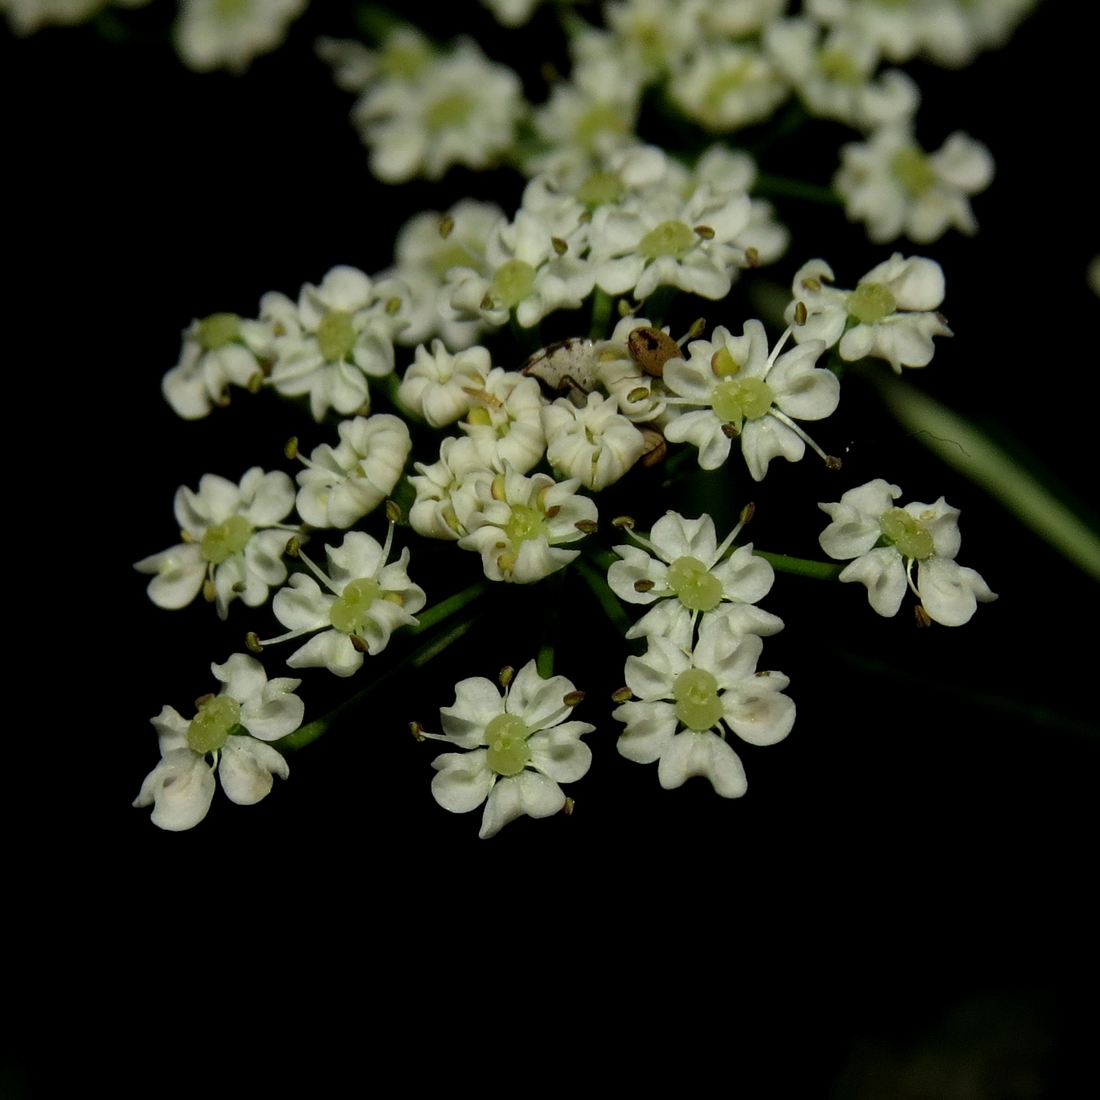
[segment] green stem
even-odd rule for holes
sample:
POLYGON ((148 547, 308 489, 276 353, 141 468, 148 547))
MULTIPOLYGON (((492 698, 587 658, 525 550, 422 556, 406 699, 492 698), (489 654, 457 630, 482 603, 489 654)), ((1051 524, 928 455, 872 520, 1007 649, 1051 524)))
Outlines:
POLYGON ((843 564, 816 561, 762 551, 754 547, 754 555, 764 558, 778 571, 823 580, 835 580, 844 568, 843 564))
POLYGON ((597 286, 593 296, 591 316, 590 337, 595 340, 607 339, 612 315, 614 298, 597 286))
POLYGON ((543 631, 536 665, 539 676, 544 679, 550 679, 553 675, 557 626, 562 602, 562 593, 566 570, 560 570, 549 577, 544 587, 545 605, 543 631))
POLYGON ((488 581, 480 580, 460 592, 419 614, 417 625, 410 628, 409 633, 414 634, 421 633, 447 618, 480 597, 489 587, 488 581))
POLYGON ((587 584, 606 615, 615 627, 624 637, 634 624, 623 609, 621 603, 606 583, 606 574, 594 568, 582 558, 573 562, 575 567, 587 584))
POLYGON ((836 206, 842 205, 841 199, 830 187, 768 173, 759 173, 753 188, 753 193, 766 197, 775 197, 792 198, 814 203, 836 206))

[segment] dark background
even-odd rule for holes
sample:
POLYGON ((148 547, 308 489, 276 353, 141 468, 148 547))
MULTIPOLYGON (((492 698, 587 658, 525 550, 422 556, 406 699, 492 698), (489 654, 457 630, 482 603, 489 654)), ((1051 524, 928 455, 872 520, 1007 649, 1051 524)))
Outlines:
MULTIPOLYGON (((167 702, 185 712, 248 629, 270 632, 273 619, 235 604, 225 625, 202 603, 173 614, 151 606, 130 563, 175 543, 172 493, 209 470, 237 480, 249 465, 286 468, 282 441, 297 431, 306 450, 331 436, 271 396, 244 398, 198 424, 175 420, 158 393, 188 321, 223 309, 254 316, 264 291, 296 292, 341 262, 375 273, 389 263, 395 231, 408 216, 474 194, 515 208, 522 184, 505 170, 389 189, 373 181, 347 115, 352 102, 311 53, 315 35, 353 33, 342 5, 315 3, 277 53, 258 60, 244 78, 185 71, 162 38, 164 5, 124 16, 137 41, 107 42, 92 26, 0 40, 8 182, 9 462, 22 515, 7 536, 15 613, 38 624, 17 680, 46 666, 61 715, 23 719, 32 800, 46 822, 23 854, 67 869, 53 886, 85 913, 120 914, 143 935, 217 943, 227 926, 273 932, 287 944, 317 944, 320 930, 350 921, 346 966, 373 971, 385 928, 409 943, 409 965, 435 967, 459 943, 494 978, 533 966, 569 987, 594 974, 611 987, 683 974, 729 989, 730 1011, 756 1017, 742 1067, 807 1096, 936 1096, 933 1070, 909 1093, 894 1078, 924 1050, 1009 1067, 1010 1084, 988 1084, 980 1096, 1072 1096, 1086 1028, 1074 1004, 1090 978, 1098 748, 1094 692, 1097 585, 899 428, 856 380, 817 438, 846 459, 843 473, 776 462, 762 487, 724 472, 705 491, 735 510, 755 493, 757 547, 813 557, 824 518, 813 505, 878 476, 901 484, 905 500, 945 498, 962 511, 962 564, 978 569, 1000 597, 963 628, 916 631, 908 614, 879 620, 859 589, 781 575, 764 605, 788 623, 766 646, 764 665, 787 673, 800 714, 790 739, 767 750, 738 745, 750 782, 745 799, 722 801, 700 779, 664 793, 655 772, 619 758, 606 696, 621 683, 625 650, 575 577, 567 578, 556 669, 585 690, 595 759, 571 819, 514 822, 489 843, 477 840, 479 814, 448 816, 429 793, 435 747, 407 736, 411 718, 434 730, 457 680, 534 657, 546 612, 539 589, 496 599, 462 642, 421 672, 391 682, 364 710, 291 761, 292 778, 256 808, 234 808, 219 794, 206 821, 186 835, 163 834, 129 804, 158 757, 149 718, 167 702), (562 945, 575 939, 601 954, 587 969, 562 945), (1037 1068, 1038 1092, 1005 1051, 1037 1068)), ((1091 375, 1099 301, 1086 289, 1084 269, 1100 243, 1090 151, 1095 148, 1094 95, 1081 92, 1090 56, 1069 4, 1051 0, 999 51, 959 73, 910 64, 925 94, 917 134, 929 150, 958 128, 988 143, 999 167, 992 189, 974 202, 981 234, 897 249, 939 259, 947 275, 946 313, 956 334, 915 382, 952 406, 1021 440, 1069 489, 1095 504, 1091 375)), ((781 285, 810 256, 824 256, 847 286, 892 250, 869 246, 838 208, 782 200, 794 240, 773 275, 781 285)), ((498 59, 523 67, 529 99, 546 95, 538 63, 559 43, 549 12, 509 37, 471 3, 431 23, 440 40, 468 30, 498 59)), ((848 131, 820 123, 770 150, 764 168, 827 184, 848 131)), ((416 548, 410 574, 460 585, 478 574, 475 556, 416 548)), ((661 1006, 661 1019, 732 1032, 689 1000, 661 1006)), ((738 327, 752 313, 737 289, 707 320, 738 327)), ((308 719, 332 683, 320 669, 304 677, 308 719)))

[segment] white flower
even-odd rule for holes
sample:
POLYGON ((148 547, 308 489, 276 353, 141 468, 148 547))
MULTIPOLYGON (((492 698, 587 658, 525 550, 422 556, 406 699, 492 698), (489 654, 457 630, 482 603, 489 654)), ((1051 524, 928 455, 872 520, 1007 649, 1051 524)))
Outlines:
POLYGON ((693 521, 671 511, 654 524, 648 540, 627 531, 644 549, 625 544, 613 548, 622 560, 609 566, 608 585, 622 601, 653 606, 627 633, 627 638, 659 635, 690 651, 694 626, 701 613, 703 626, 713 619, 723 618, 734 634, 772 635, 784 627, 781 619, 754 606, 773 587, 774 570, 766 560, 753 554, 752 543, 739 547, 726 559, 725 555, 742 527, 740 522, 719 545, 712 518, 707 514, 693 521))
POLYGON ((669 85, 669 95, 685 114, 713 133, 723 133, 767 119, 789 94, 789 84, 769 58, 753 46, 723 42, 707 42, 674 68, 669 85))
POLYGON ((198 419, 207 416, 214 406, 223 406, 229 403, 228 387, 230 383, 246 388, 263 377, 257 357, 240 337, 240 317, 231 313, 218 313, 193 322, 184 332, 179 363, 165 374, 162 381, 162 392, 175 413, 184 419, 198 419))
POLYGON ((716 469, 728 459, 732 439, 740 434, 742 451, 753 480, 762 481, 771 458, 781 456, 792 462, 802 458, 807 441, 825 458, 821 451, 791 419, 818 420, 833 414, 839 401, 839 381, 831 371, 814 365, 823 348, 821 341, 809 341, 781 355, 784 337, 769 356, 765 331, 759 320, 748 320, 742 337, 734 337, 721 325, 715 329, 710 340, 689 343, 690 359, 671 360, 665 365, 664 382, 679 398, 678 404, 701 407, 679 415, 666 426, 664 436, 671 442, 690 442, 699 449, 699 463, 702 469, 716 469))
POLYGON ((219 617, 226 618, 229 603, 238 596, 252 608, 266 601, 269 587, 284 582, 287 574, 282 557, 291 528, 282 523, 294 505, 293 483, 284 471, 266 472, 255 466, 244 475, 239 487, 221 476, 204 474, 197 493, 182 485, 176 493, 174 509, 184 542, 162 553, 153 555, 133 564, 137 571, 155 576, 148 586, 148 595, 158 607, 175 610, 189 605, 207 583, 207 599, 216 600, 219 617))
POLYGON ((532 583, 567 565, 577 557, 580 552, 560 549, 560 545, 580 540, 587 533, 576 524, 594 524, 598 515, 596 505, 591 499, 575 494, 580 483, 576 478, 558 483, 543 473, 528 478, 506 467, 506 472, 492 476, 485 474, 475 476, 464 489, 469 492, 470 508, 458 518, 469 533, 459 540, 460 547, 481 553, 485 574, 490 580, 532 583))
POLYGON ((546 443, 541 418, 544 402, 537 379, 498 367, 489 372, 481 387, 468 389, 470 409, 460 427, 475 444, 486 467, 502 470, 506 462, 519 473, 525 473, 537 464, 545 453, 546 443))
POLYGON ((993 179, 994 165, 987 147, 960 132, 953 133, 938 152, 926 155, 916 142, 907 124, 881 126, 865 144, 848 144, 841 148, 842 166, 834 178, 834 187, 844 197, 849 221, 865 221, 869 240, 880 245, 904 235, 921 244, 937 240, 951 226, 971 236, 978 228, 967 197, 985 189, 993 179))
POLYGON ((513 144, 515 124, 525 110, 519 78, 510 68, 488 61, 473 40, 462 37, 448 56, 430 56, 404 68, 385 64, 389 43, 383 54, 382 77, 365 91, 351 115, 370 150, 371 171, 384 182, 399 184, 421 174, 437 180, 455 163, 482 170, 500 159, 513 144))
POLYGON ((890 617, 898 612, 908 584, 931 619, 949 627, 967 623, 976 611, 976 601, 988 602, 997 598, 976 571, 958 566, 954 561, 961 543, 957 522, 959 512, 947 505, 942 497, 934 504, 912 503, 900 508, 894 505, 902 490, 879 478, 844 494, 839 503, 818 505, 833 520, 820 535, 821 546, 833 559, 855 558, 840 574, 840 581, 864 583, 870 604, 879 615, 890 617), (917 583, 912 578, 913 563, 917 563, 917 583))
POLYGON ((448 437, 441 442, 439 460, 430 466, 418 462, 414 464, 419 474, 410 476, 409 481, 416 490, 417 498, 410 510, 409 520, 415 531, 426 537, 455 540, 469 533, 464 522, 476 510, 477 500, 474 490, 464 491, 475 479, 477 475, 486 474, 490 477, 503 471, 488 466, 472 440, 467 437, 448 437))
POLYGON ((273 601, 273 611, 289 633, 263 641, 262 645, 276 644, 322 630, 286 661, 291 668, 324 667, 337 676, 348 677, 361 668, 364 652, 375 655, 386 647, 393 631, 403 625, 416 625, 415 613, 425 605, 425 592, 408 578, 409 548, 404 549, 398 561, 387 564, 393 535, 391 522, 384 547, 365 532, 349 531, 339 547, 325 546, 329 565, 327 575, 302 553, 301 558, 328 590, 326 594, 313 577, 300 572, 291 577, 289 586, 279 590, 273 601))
POLYGON ((471 391, 483 389, 492 368, 489 352, 483 347, 476 346, 452 355, 440 340, 433 340, 430 353, 422 344, 416 348, 414 361, 407 370, 398 392, 398 400, 426 420, 433 427, 441 427, 458 420, 471 409, 471 391))
POLYGON ((624 676, 637 701, 624 703, 613 712, 613 717, 627 725, 617 744, 620 754, 639 763, 659 762, 658 777, 663 789, 676 788, 693 775, 705 776, 719 795, 729 798, 743 796, 747 786, 740 759, 726 740, 727 728, 752 745, 771 745, 785 738, 795 722, 795 704, 783 691, 790 681, 778 672, 754 672, 764 644, 757 635, 736 636, 723 619, 703 624, 694 650, 688 654, 670 639, 651 635, 645 657, 628 657, 624 676))
POLYGON ((304 10, 307 0, 182 0, 180 15, 174 29, 176 47, 184 63, 193 69, 202 72, 224 67, 238 74, 246 70, 253 58, 276 48, 284 40, 289 24, 304 10))
POLYGON ((265 742, 278 740, 300 728, 305 706, 294 693, 301 681, 282 677, 268 681, 261 663, 245 653, 233 654, 224 665, 211 664, 214 676, 224 684, 221 693, 201 701, 195 718, 189 722, 167 705, 152 722, 160 739, 161 761, 145 780, 134 807, 153 805, 152 822, 165 830, 180 831, 194 827, 206 816, 215 790, 214 771, 218 771, 225 794, 236 804, 252 805, 270 793, 274 774, 286 779, 290 771, 281 754, 265 742))
POLYGON ((590 393, 584 408, 578 409, 568 400, 560 399, 542 409, 542 422, 547 440, 547 459, 554 468, 569 477, 575 477, 589 489, 599 490, 619 480, 645 452, 645 437, 619 410, 617 398, 605 399, 600 393, 590 393))
POLYGON ((888 360, 899 375, 903 366, 925 367, 934 355, 933 337, 953 335, 938 310, 944 298, 945 284, 942 269, 935 261, 919 257, 904 258, 898 253, 863 276, 854 291, 844 291, 822 285, 834 279, 833 272, 823 260, 811 260, 796 273, 792 286, 793 300, 784 315, 789 322, 795 320, 798 302, 806 308, 805 322, 791 329, 797 343, 820 339, 828 349, 838 342, 841 357, 851 362, 870 355, 888 360))
POLYGON ((477 676, 457 683, 455 705, 440 709, 444 735, 427 735, 471 751, 441 754, 432 763, 437 772, 432 783, 432 794, 441 806, 454 813, 468 812, 486 802, 479 836, 484 839, 495 835, 504 825, 524 814, 536 818, 548 817, 564 809, 565 796, 558 784, 582 779, 591 765, 591 750, 579 739, 596 728, 581 721, 563 722, 577 700, 573 684, 563 676, 541 679, 532 660, 514 677, 502 697, 492 681, 477 676))
POLYGON ((298 473, 297 507, 303 520, 313 527, 349 527, 376 507, 391 493, 401 475, 412 447, 408 427, 397 416, 379 414, 368 418, 359 417, 342 422, 337 426, 342 441, 335 449, 325 444, 316 448, 308 461, 302 458, 308 468, 298 473))
POLYGON ((400 314, 405 288, 393 281, 375 284, 362 272, 352 267, 338 266, 329 271, 319 286, 304 285, 297 304, 282 294, 271 292, 262 297, 260 321, 242 324, 242 334, 259 355, 275 361, 268 383, 286 396, 309 396, 312 415, 319 422, 331 407, 345 416, 369 409, 368 376, 381 377, 391 372, 394 364, 393 335, 405 323, 400 314))

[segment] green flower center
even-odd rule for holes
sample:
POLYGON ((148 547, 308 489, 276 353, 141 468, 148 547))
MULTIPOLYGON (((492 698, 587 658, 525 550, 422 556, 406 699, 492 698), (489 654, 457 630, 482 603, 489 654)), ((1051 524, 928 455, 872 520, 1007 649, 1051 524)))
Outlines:
POLYGON ((667 220, 643 236, 638 247, 640 253, 648 260, 654 260, 666 255, 674 257, 678 261, 694 248, 697 241, 696 233, 683 222, 678 220, 667 220))
POLYGON ((625 133, 629 128, 626 120, 610 106, 606 104, 596 104, 583 113, 576 125, 575 134, 576 143, 583 149, 589 152, 594 152, 597 137, 605 132, 625 133))
POLYGON ((471 94, 461 91, 456 91, 434 102, 428 109, 425 115, 425 122, 428 128, 434 132, 438 132, 461 123, 471 114, 476 102, 471 94))
POLYGON ((236 339, 239 333, 240 316, 232 313, 215 313, 203 319, 199 324, 198 339, 202 347, 206 350, 214 350, 222 347, 236 339))
POLYGON ((462 244, 455 242, 447 242, 432 255, 430 262, 432 270, 442 280, 453 267, 467 267, 475 269, 478 267, 477 260, 462 244))
POLYGON ((858 321, 865 324, 874 324, 895 312, 897 308, 896 300, 890 289, 884 284, 871 282, 859 285, 847 298, 847 313, 858 321))
POLYGON ((704 669, 686 669, 677 678, 673 687, 673 696, 676 702, 675 710, 678 719, 691 730, 701 731, 712 729, 717 725, 723 714, 723 706, 719 697, 716 678, 704 669))
POLYGON ((225 744, 234 728, 240 724, 240 703, 225 694, 210 698, 200 705, 198 712, 189 725, 187 733, 187 743, 191 749, 203 755, 219 750, 225 744))
POLYGON ((381 587, 373 578, 362 578, 349 582, 331 607, 329 614, 331 625, 339 631, 349 634, 355 633, 366 622, 371 605, 384 594, 381 587))
POLYGON ((589 206, 594 207, 607 203, 619 201, 625 191, 625 185, 621 177, 615 172, 608 170, 598 170, 589 175, 576 193, 576 198, 581 202, 589 206))
POLYGON ((531 752, 526 740, 532 732, 518 716, 504 713, 494 718, 488 723, 485 732, 485 739, 488 747, 487 762, 490 769, 501 776, 513 776, 519 774, 531 759, 531 752))
POLYGON ((770 387, 763 379, 755 378, 738 379, 733 377, 727 377, 716 386, 713 392, 711 404, 714 411, 721 420, 738 428, 744 419, 758 419, 766 415, 774 402, 774 394, 770 387))
POLYGON ((200 544, 200 553, 203 559, 215 565, 221 564, 234 555, 244 550, 252 534, 254 529, 247 519, 239 514, 234 514, 221 523, 213 525, 206 530, 200 544))
POLYGON ((247 12, 253 0, 215 0, 214 6, 216 18, 223 21, 231 22, 247 12))
POLYGON ((537 508, 526 505, 518 504, 512 506, 512 515, 504 529, 505 533, 517 551, 519 543, 549 534, 544 513, 537 508))
POLYGON ((506 308, 512 309, 532 292, 537 272, 529 263, 518 259, 513 259, 504 263, 496 272, 492 281, 491 297, 506 308))
POLYGON ((840 83, 852 85, 861 85, 864 80, 864 75, 850 54, 840 48, 822 49, 818 56, 817 63, 819 71, 828 79, 840 83))
POLYGON ((711 111, 717 111, 726 95, 730 92, 739 88, 747 82, 752 72, 752 62, 748 59, 744 59, 733 67, 719 74, 710 82, 705 95, 705 101, 707 108, 711 111))
POLYGON ((911 199, 920 198, 936 184, 937 176, 928 157, 916 147, 908 146, 897 151, 893 156, 890 163, 890 170, 911 199))
POLYGON ((320 351, 326 361, 335 362, 344 360, 354 347, 356 336, 352 321, 352 314, 342 310, 333 310, 325 315, 318 326, 317 338, 320 351))
POLYGON ((723 592, 721 582, 711 574, 702 561, 690 556, 684 556, 679 558, 670 565, 668 571, 668 585, 687 608, 693 611, 707 612, 713 610, 721 601, 723 592))
POLYGON ((380 68, 388 75, 407 80, 415 78, 432 60, 432 50, 428 45, 417 38, 410 39, 400 35, 394 35, 386 43, 382 51, 380 68))
POLYGON ((894 546, 904 557, 922 561, 927 560, 934 555, 934 545, 932 536, 925 524, 902 508, 893 508, 882 515, 880 522, 885 543, 894 546))

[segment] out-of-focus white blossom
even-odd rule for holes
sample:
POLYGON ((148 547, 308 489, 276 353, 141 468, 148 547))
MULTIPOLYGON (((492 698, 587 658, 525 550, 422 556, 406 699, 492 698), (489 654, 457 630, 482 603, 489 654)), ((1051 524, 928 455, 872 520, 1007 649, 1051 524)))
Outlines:
POLYGON ((284 40, 289 25, 305 8, 309 0, 181 0, 180 14, 174 29, 176 47, 184 63, 193 69, 202 72, 223 68, 239 73, 244 72, 255 57, 273 50, 284 40))
POLYGON ((179 363, 165 374, 162 381, 163 395, 177 415, 185 419, 198 419, 207 416, 215 406, 223 406, 229 403, 228 386, 232 384, 247 388, 264 379, 257 357, 241 337, 241 320, 236 314, 218 313, 193 322, 184 332, 179 363))
POLYGON ((668 93, 684 113, 712 133, 725 133, 767 119, 788 96, 790 89, 788 81, 765 54, 753 45, 718 42, 707 44, 695 51, 672 72, 668 93))
POLYGON ((847 144, 841 148, 842 166, 834 178, 834 187, 844 198, 848 220, 866 222, 868 238, 876 244, 887 243, 904 234, 922 245, 937 240, 951 226, 966 234, 976 233, 978 226, 967 197, 985 190, 993 178, 994 164, 987 147, 960 132, 953 133, 938 152, 927 155, 916 142, 908 126, 901 124, 880 127, 866 143, 847 144))
POLYGON ((920 257, 905 258, 896 253, 862 277, 854 291, 845 291, 823 285, 834 278, 832 270, 823 260, 811 260, 796 273, 792 286, 793 299, 785 314, 788 323, 794 321, 800 304, 805 308, 805 323, 795 323, 791 331, 796 341, 821 340, 827 349, 838 343, 841 357, 851 362, 870 355, 888 360, 899 375, 903 366, 925 367, 934 355, 933 337, 953 335, 941 314, 936 312, 944 299, 945 285, 942 269, 935 261, 920 257))
POLYGON ((898 508, 893 502, 902 494, 899 487, 878 479, 843 494, 839 503, 819 503, 819 507, 833 519, 820 536, 821 548, 834 559, 855 558, 840 574, 840 581, 862 583, 867 587, 869 603, 878 614, 889 617, 898 614, 907 585, 919 599, 929 618, 946 626, 959 626, 971 620, 978 601, 989 602, 997 598, 977 571, 956 565, 955 558, 962 542, 957 523, 959 512, 947 505, 942 497, 933 505, 915 502, 898 508), (915 584, 912 575, 914 562, 918 570, 915 584))

